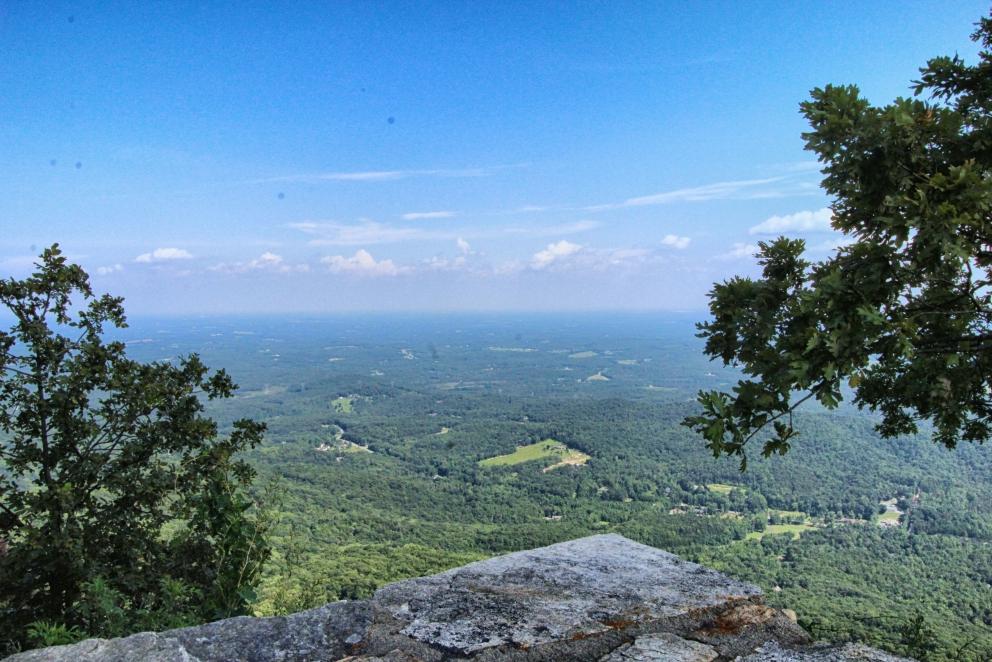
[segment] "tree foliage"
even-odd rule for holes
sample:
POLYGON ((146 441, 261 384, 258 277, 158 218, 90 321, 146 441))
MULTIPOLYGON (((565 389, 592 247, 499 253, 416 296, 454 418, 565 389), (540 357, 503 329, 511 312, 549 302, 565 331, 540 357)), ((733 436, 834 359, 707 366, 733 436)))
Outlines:
POLYGON ((126 327, 121 298, 94 295, 84 270, 68 263, 56 244, 44 252, 36 272, 25 280, 0 280, 0 301, 14 317, 13 327, 0 334, 0 640, 25 642, 28 623, 56 624, 92 634, 122 634, 129 629, 165 623, 179 611, 194 620, 244 612, 268 552, 260 521, 251 514, 252 503, 245 492, 254 472, 237 454, 260 443, 265 425, 245 419, 235 422, 229 435, 219 437, 216 423, 205 416, 202 399, 229 398, 237 387, 223 370, 211 373, 195 354, 170 362, 141 363, 127 358, 123 341, 104 342, 104 327, 126 327))
POLYGON ((760 243, 761 278, 736 277, 714 286, 710 294, 711 320, 698 326, 709 356, 740 367, 746 375, 730 392, 700 391, 701 414, 687 417, 684 424, 702 433, 714 455, 738 455, 746 468, 746 444, 769 426, 763 454, 786 453, 795 432, 792 413, 810 398, 831 409, 842 400, 845 383, 854 390, 854 403, 881 415, 877 431, 887 437, 916 432, 919 420, 931 421, 936 441, 952 448, 961 440, 983 442, 992 434, 992 121, 992 19, 982 19, 972 37, 983 46, 978 64, 969 67, 957 56, 931 59, 914 85, 914 95, 881 107, 871 105, 854 85, 817 88, 800 108, 812 127, 803 140, 823 165, 823 188, 834 198, 832 226, 850 241, 828 259, 814 263, 804 258, 804 241, 785 238, 760 243))

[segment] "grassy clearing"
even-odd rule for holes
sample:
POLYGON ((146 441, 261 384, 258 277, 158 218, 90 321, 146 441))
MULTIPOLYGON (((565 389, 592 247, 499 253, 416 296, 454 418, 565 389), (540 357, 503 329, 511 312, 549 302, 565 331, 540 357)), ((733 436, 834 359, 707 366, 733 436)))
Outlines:
POLYGON ((544 468, 541 472, 545 473, 558 468, 568 466, 580 466, 584 465, 591 459, 589 455, 573 449, 568 449, 567 454, 558 462, 544 468))
POLYGON ((616 360, 617 364, 622 365, 629 366, 638 365, 638 361, 635 359, 620 359, 616 360))
POLYGON ((901 513, 896 510, 889 510, 879 515, 879 523, 885 522, 894 524, 898 524, 901 513))
POLYGON ((581 351, 569 355, 569 358, 574 359, 581 359, 592 358, 598 356, 598 353, 594 351, 581 351))
POLYGON ((714 483, 710 484, 705 485, 709 491, 721 494, 729 494, 732 490, 737 489, 737 486, 727 484, 714 483))
POLYGON ((537 460, 551 461, 544 471, 561 466, 586 464, 590 456, 570 448, 555 439, 547 439, 536 443, 518 447, 513 453, 480 460, 479 465, 484 467, 505 466, 510 466, 537 460))
POLYGON ((775 509, 769 509, 769 514, 776 514, 782 517, 791 518, 802 518, 804 519, 808 517, 807 513, 800 511, 783 510, 775 509))
POLYGON ((345 414, 350 414, 353 410, 353 397, 349 396, 343 396, 335 399, 331 402, 331 404, 335 412, 345 414))
POLYGON ((793 539, 797 539, 805 532, 814 528, 811 524, 768 524, 764 531, 757 531, 751 532, 746 535, 746 540, 761 540, 765 535, 787 534, 791 534, 793 539))

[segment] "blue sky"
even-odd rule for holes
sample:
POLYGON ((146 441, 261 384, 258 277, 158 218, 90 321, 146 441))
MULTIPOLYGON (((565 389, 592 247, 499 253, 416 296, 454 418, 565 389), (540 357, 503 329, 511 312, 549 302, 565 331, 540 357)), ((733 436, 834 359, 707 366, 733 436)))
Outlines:
POLYGON ((806 237, 815 256, 826 256, 835 243, 816 165, 802 148, 799 105, 811 88, 829 83, 855 83, 877 104, 903 94, 928 57, 956 52, 973 61, 977 49, 967 38, 988 2, 606 2, 270 3, 76 3, 0 2, 0 276, 25 275, 39 249, 55 241, 92 274, 96 289, 123 295, 133 313, 201 313, 378 310, 553 310, 598 309, 703 310, 711 282, 755 269, 750 254, 757 241, 783 232, 806 237))

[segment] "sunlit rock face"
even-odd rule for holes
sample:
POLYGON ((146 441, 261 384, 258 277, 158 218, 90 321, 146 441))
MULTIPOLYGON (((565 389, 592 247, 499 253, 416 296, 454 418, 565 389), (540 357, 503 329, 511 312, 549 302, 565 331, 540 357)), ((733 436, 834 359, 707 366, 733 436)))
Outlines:
POLYGON ((142 660, 158 662, 241 660, 256 662, 339 660, 439 661, 444 660, 560 660, 694 662, 737 659, 746 662, 893 662, 900 659, 863 646, 827 646, 811 644, 808 634, 782 611, 764 605, 760 589, 668 553, 615 535, 600 535, 501 556, 431 576, 394 583, 381 589, 370 600, 337 602, 286 617, 262 618, 241 617, 160 633, 144 633, 113 640, 92 639, 73 645, 31 651, 8 658, 13 662, 41 661, 142 660))

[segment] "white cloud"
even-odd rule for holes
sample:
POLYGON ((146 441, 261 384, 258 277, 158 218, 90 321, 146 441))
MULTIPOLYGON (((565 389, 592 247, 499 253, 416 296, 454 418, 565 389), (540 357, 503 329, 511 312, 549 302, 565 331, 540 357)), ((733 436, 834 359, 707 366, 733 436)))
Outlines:
POLYGON ((531 267, 538 270, 546 268, 556 262, 575 254, 582 249, 581 245, 570 242, 566 240, 561 240, 557 242, 549 244, 545 249, 534 254, 531 259, 531 267))
POLYGON ((250 271, 265 271, 281 273, 298 272, 309 272, 309 265, 304 263, 292 265, 285 262, 281 255, 266 251, 257 258, 244 262, 220 263, 208 268, 213 271, 233 273, 242 273, 250 271))
POLYGON ((260 257, 249 262, 249 266, 252 268, 263 268, 283 266, 283 260, 282 256, 266 251, 260 257))
POLYGON ((667 234, 661 241, 662 245, 672 247, 679 250, 682 250, 688 247, 691 241, 690 237, 684 236, 680 236, 673 234, 667 234))
POLYGON ((460 252, 464 255, 470 254, 472 252, 470 243, 461 237, 456 238, 456 244, 460 252))
POLYGON ((452 218, 456 216, 456 212, 452 211, 433 211, 429 212, 412 212, 401 215, 404 220, 418 220, 441 219, 452 218))
POLYGON ((158 248, 149 253, 144 253, 135 257, 135 262, 146 263, 158 262, 176 260, 189 259, 194 256, 184 249, 167 247, 165 248, 158 248))
POLYGON ((322 257, 321 262, 327 265, 329 270, 335 273, 344 273, 373 276, 393 276, 410 271, 405 267, 398 266, 391 260, 387 259, 376 261, 372 255, 364 249, 359 249, 353 256, 347 257, 340 255, 322 257))
POLYGON ((595 271, 609 271, 634 269, 647 264, 660 261, 661 257, 654 250, 639 248, 593 249, 565 241, 548 244, 547 248, 533 255, 529 263, 518 261, 509 261, 496 266, 492 273, 499 275, 510 275, 529 269, 536 271, 550 270, 595 271))
POLYGON ((102 276, 108 275, 113 273, 123 271, 123 266, 118 263, 110 266, 101 266, 96 269, 96 274, 102 276))
POLYGON ((831 222, 832 218, 832 211, 828 208, 823 208, 815 211, 802 211, 782 216, 772 216, 761 223, 749 229, 749 234, 753 235, 762 234, 782 234, 812 232, 832 232, 831 222))

